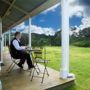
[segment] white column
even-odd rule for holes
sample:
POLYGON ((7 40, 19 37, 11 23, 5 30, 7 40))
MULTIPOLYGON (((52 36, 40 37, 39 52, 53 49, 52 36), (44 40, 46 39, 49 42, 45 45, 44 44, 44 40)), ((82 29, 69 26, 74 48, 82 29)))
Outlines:
POLYGON ((69 71, 69 15, 68 11, 69 9, 68 4, 69 6, 68 1, 69 0, 61 0, 62 16, 62 56, 61 67, 60 78, 65 79, 68 77, 69 71))
POLYGON ((3 52, 4 50, 4 34, 2 34, 2 42, 3 52))
POLYGON ((2 41, 2 19, 0 17, 0 64, 4 63, 3 62, 3 54, 2 41))
POLYGON ((69 8, 69 4, 68 0, 61 0, 62 16, 62 58, 61 65, 60 78, 65 79, 75 77, 75 75, 74 74, 70 74, 69 71, 69 10, 68 12, 69 8))
POLYGON ((6 31, 5 40, 5 46, 7 46, 7 33, 6 31))
POLYGON ((11 39, 10 35, 11 35, 10 29, 9 31, 9 44, 10 46, 11 39))
POLYGON ((28 30, 29 36, 29 47, 31 47, 31 18, 29 18, 29 26, 28 30))
POLYGON ((4 35, 4 45, 6 48, 6 32, 4 35))
POLYGON ((2 35, 2 39, 1 46, 1 50, 2 54, 1 52, 1 58, 3 64, 3 49, 4 51, 3 46, 3 33, 2 35))

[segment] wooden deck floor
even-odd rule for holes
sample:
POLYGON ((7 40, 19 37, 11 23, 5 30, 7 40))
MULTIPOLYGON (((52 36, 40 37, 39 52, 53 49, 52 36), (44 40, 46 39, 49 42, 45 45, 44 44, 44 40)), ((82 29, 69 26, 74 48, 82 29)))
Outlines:
MULTIPOLYGON (((50 68, 48 68, 49 74, 49 76, 45 75, 45 78, 43 84, 41 84, 41 78, 34 78, 32 82, 31 79, 31 77, 29 75, 30 73, 26 71, 19 71, 21 70, 17 67, 16 66, 12 72, 8 74, 6 71, 7 67, 9 66, 11 62, 10 58, 11 57, 7 54, 4 55, 4 60, 5 66, 2 67, 2 74, 0 76, 1 81, 2 79, 3 89, 4 90, 63 90, 63 88, 67 88, 66 87, 71 85, 75 83, 74 82, 75 78, 71 78, 64 80, 60 79, 59 76, 59 72, 50 68)), ((41 65, 39 65, 41 69, 43 72, 43 66, 41 65)), ((26 65, 25 66, 26 68, 26 65)))

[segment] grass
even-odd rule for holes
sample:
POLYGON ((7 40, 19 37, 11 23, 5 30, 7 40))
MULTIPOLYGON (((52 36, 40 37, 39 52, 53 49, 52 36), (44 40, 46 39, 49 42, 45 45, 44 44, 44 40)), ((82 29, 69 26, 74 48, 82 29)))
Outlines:
MULTIPOLYGON (((70 72, 74 73, 76 76, 76 84, 74 86, 70 87, 67 89, 65 90, 90 90, 90 48, 77 47, 71 46, 70 47, 70 72)), ((61 57, 61 47, 46 47, 47 53, 47 59, 51 60, 50 61, 48 65, 50 67, 56 70, 60 71, 61 57)))
MULTIPOLYGON (((90 90, 90 48, 77 47, 71 46, 70 47, 70 72, 74 73, 76 76, 76 81, 75 85, 66 89, 67 90, 90 90)), ((50 60, 49 64, 47 65, 50 67, 58 71, 60 71, 61 59, 61 47, 46 47, 46 56, 48 60, 50 60)), ((6 51, 8 51, 7 47, 5 50, 6 51)))

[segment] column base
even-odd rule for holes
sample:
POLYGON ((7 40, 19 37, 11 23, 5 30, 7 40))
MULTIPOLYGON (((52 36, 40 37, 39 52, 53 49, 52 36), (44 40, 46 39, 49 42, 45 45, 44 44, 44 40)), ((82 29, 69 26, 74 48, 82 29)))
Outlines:
POLYGON ((60 78, 63 79, 71 78, 75 78, 75 75, 72 73, 68 73, 68 71, 66 70, 61 70, 60 74, 60 78))
POLYGON ((60 74, 60 78, 63 79, 67 79, 68 73, 69 72, 65 69, 61 69, 60 74))
POLYGON ((75 78, 75 74, 71 73, 69 73, 67 77, 68 78, 75 78))

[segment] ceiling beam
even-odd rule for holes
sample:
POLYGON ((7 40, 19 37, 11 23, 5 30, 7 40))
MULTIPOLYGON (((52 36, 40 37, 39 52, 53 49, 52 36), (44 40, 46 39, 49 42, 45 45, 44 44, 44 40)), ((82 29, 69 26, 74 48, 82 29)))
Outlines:
MULTIPOLYGON (((29 13, 19 7, 15 5, 12 5, 12 7, 23 13, 27 15, 29 13)), ((9 5, 11 5, 11 3, 6 0, 1 0, 4 2, 8 4, 9 5)))
POLYGON ((32 17, 45 10, 58 3, 60 3, 61 0, 47 0, 46 2, 39 6, 31 12, 23 17, 15 23, 9 27, 11 27, 11 28, 19 24, 30 17, 32 17))
MULTIPOLYGON (((7 17, 7 18, 10 22, 10 23, 14 23, 14 21, 12 17, 7 17)), ((7 28, 10 29, 8 27, 10 26, 8 22, 8 24, 2 26, 7 28)))
MULTIPOLYGON (((25 16, 15 22, 10 25, 8 25, 6 30, 10 29, 8 28, 13 28, 15 26, 19 24, 30 17, 32 17, 45 10, 58 3, 60 3, 61 0, 47 0, 46 2, 40 5, 36 8, 34 10, 33 9, 31 13, 30 11, 27 15, 25 13, 25 16)), ((12 6, 15 7, 15 5, 12 6)), ((4 0, 4 1, 5 1, 6 0, 4 0)))
POLYGON ((2 18, 4 18, 4 17, 8 15, 6 14, 8 14, 10 9, 11 9, 14 4, 16 0, 13 0, 9 7, 2 18))

